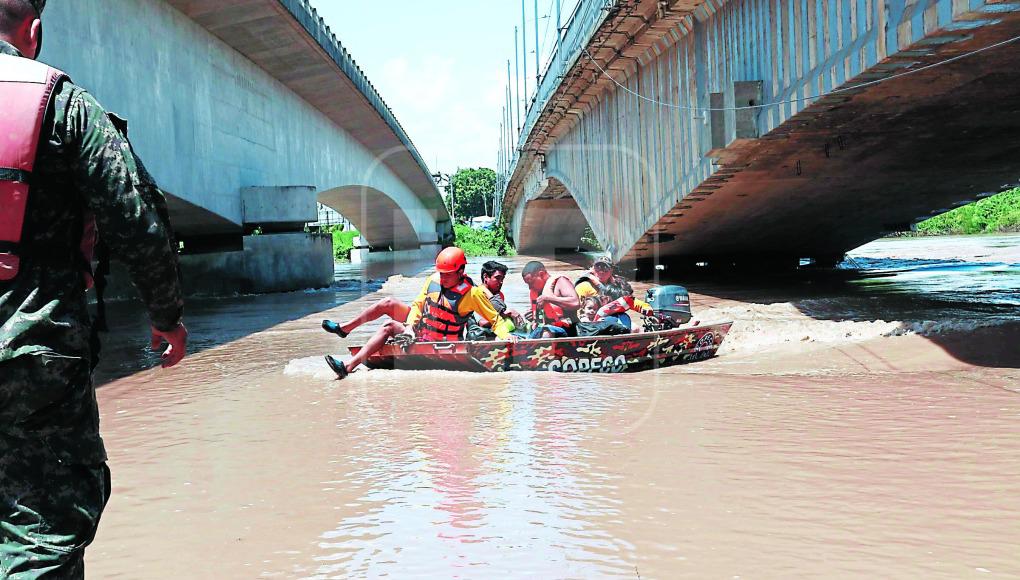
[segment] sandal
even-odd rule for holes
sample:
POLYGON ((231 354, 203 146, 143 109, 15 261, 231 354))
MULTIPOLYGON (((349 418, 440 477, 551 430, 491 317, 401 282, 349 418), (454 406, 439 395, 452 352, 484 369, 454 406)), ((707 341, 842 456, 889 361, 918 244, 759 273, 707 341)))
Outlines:
POLYGON ((340 325, 333 321, 329 320, 323 320, 321 324, 322 328, 327 332, 332 333, 337 335, 341 338, 346 338, 348 335, 348 333, 343 331, 340 325))
POLYGON ((341 361, 330 355, 326 355, 325 358, 327 365, 336 373, 338 380, 346 378, 349 373, 344 362, 341 361))

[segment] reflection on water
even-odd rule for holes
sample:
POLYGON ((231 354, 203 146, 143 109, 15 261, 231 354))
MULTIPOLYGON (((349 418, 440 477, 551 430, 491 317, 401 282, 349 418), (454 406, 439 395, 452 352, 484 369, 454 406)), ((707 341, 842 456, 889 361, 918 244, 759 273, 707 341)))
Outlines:
MULTIPOLYGON (((320 356, 349 344, 317 329, 320 318, 345 318, 374 298, 353 287, 327 291, 190 303, 188 319, 199 350, 172 371, 114 372, 99 393, 114 480, 114 496, 88 559, 90 575, 99 578, 179 578, 518 577, 964 577, 987 574, 1020 576, 1020 398, 1020 370, 987 367, 869 364, 890 353, 886 343, 815 351, 800 367, 820 366, 846 351, 862 364, 824 374, 783 374, 739 365, 753 353, 735 351, 716 361, 624 376, 383 371, 359 371, 343 382, 333 381, 320 356)), ((135 369, 139 343, 110 346, 107 368, 135 369)), ((414 279, 387 285, 387 291, 408 299, 421 285, 414 279)), ((909 354, 919 343, 896 343, 896 352, 909 354)), ((864 290, 879 303, 891 295, 864 290)), ((892 277, 924 269, 915 264, 892 277)))
POLYGON ((606 409, 617 404, 622 392, 608 393, 587 379, 522 376, 486 384, 471 375, 432 373, 424 379, 393 371, 345 392, 353 410, 336 427, 357 436, 351 441, 352 457, 360 465, 342 479, 368 486, 368 492, 357 498, 362 513, 343 519, 336 528, 323 533, 314 577, 342 577, 407 573, 444 577, 484 573, 556 575, 566 570, 585 576, 629 570, 625 560, 593 556, 617 552, 616 541, 595 521, 616 513, 612 503, 604 503, 598 491, 610 487, 612 478, 590 463, 590 454, 580 446, 585 433, 606 409), (408 380, 435 382, 429 387, 409 389, 408 380))

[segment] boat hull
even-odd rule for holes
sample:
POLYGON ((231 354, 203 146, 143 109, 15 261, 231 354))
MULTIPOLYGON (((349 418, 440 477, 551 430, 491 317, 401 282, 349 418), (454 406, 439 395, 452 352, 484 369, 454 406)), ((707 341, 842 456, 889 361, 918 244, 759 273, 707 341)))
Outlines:
MULTIPOLYGON (((699 361, 714 357, 732 323, 728 323, 622 335, 550 339, 521 340, 514 344, 499 341, 485 342, 420 342, 406 348, 390 343, 364 361, 369 368, 416 370, 454 370, 480 372, 543 371, 573 373, 610 373, 631 372, 699 361)), ((355 354, 363 347, 351 346, 350 353, 355 354)))

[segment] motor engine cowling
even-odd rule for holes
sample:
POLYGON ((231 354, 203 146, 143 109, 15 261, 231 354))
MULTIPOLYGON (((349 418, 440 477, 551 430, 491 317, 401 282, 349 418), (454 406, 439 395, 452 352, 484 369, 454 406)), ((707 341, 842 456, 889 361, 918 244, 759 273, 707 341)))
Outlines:
POLYGON ((651 307, 655 316, 664 323, 676 326, 688 323, 692 319, 692 314, 689 293, 687 289, 678 285, 668 285, 648 289, 646 301, 651 307))

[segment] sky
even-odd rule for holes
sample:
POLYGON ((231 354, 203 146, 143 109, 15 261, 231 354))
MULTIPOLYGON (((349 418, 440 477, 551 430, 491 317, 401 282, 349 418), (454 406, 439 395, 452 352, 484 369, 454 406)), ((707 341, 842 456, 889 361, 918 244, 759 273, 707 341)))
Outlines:
MULTIPOLYGON (((341 42, 394 113, 432 172, 452 173, 459 168, 496 167, 501 119, 507 83, 507 59, 514 68, 514 26, 521 27, 521 0, 394 0, 384 3, 349 0, 309 0, 312 5, 341 42)), ((542 69, 555 41, 555 0, 537 0, 542 69)), ((528 32, 528 90, 533 94, 535 82, 534 0, 525 0, 528 32)), ((566 22, 578 0, 561 0, 562 22, 566 22)))

